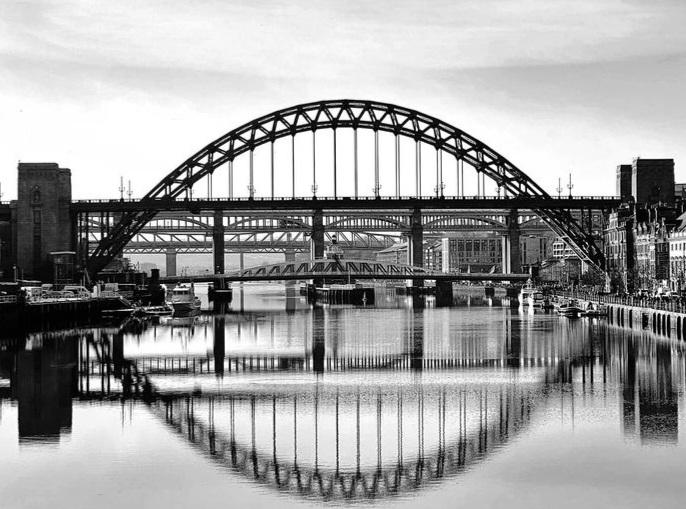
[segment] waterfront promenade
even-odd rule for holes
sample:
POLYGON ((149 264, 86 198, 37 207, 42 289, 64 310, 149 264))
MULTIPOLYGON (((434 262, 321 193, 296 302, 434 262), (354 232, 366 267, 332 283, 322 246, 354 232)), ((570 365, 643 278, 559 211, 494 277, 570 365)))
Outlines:
POLYGON ((602 294, 595 292, 573 291, 555 291, 556 295, 581 301, 585 307, 591 302, 594 306, 603 305, 607 307, 607 319, 610 324, 641 330, 650 330, 656 334, 670 338, 673 336, 680 340, 686 337, 686 303, 680 300, 664 300, 657 298, 648 298, 602 294))

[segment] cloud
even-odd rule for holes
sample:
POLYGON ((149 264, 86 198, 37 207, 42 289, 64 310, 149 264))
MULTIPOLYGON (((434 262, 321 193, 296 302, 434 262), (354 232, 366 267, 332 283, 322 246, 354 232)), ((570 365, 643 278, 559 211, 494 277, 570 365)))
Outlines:
POLYGON ((684 161, 684 105, 679 93, 686 74, 684 62, 686 8, 681 1, 525 1, 471 0, 344 2, 267 1, 251 3, 216 1, 87 2, 37 1, 0 2, 0 137, 0 166, 5 189, 17 159, 56 160, 79 172, 76 194, 98 192, 98 175, 118 175, 126 171, 140 181, 136 187, 149 186, 180 161, 225 131, 271 110, 310 100, 341 97, 369 98, 398 103, 434 114, 483 139, 543 181, 570 167, 583 168, 588 192, 599 186, 592 176, 604 171, 603 192, 612 192, 613 166, 636 155, 674 156, 684 161))

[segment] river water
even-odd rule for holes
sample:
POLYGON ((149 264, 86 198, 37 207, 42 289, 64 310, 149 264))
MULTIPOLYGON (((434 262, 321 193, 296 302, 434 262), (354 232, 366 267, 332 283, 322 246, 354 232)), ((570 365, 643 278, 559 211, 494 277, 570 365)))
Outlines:
POLYGON ((478 295, 458 295, 451 307, 435 307, 431 298, 423 304, 379 290, 374 307, 308 306, 289 286, 245 285, 225 313, 162 320, 158 323, 111 323, 40 332, 0 340, 0 508, 241 507, 320 507, 324 505, 376 504, 389 507, 683 507, 686 448, 683 443, 685 363, 682 344, 639 331, 629 332, 596 319, 569 320, 550 313, 530 313, 478 295))

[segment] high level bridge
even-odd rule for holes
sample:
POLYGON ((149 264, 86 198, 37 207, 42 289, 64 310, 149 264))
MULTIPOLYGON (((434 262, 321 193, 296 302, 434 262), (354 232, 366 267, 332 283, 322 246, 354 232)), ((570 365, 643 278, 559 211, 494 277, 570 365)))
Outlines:
MULTIPOLYGON (((139 200, 72 200, 69 192, 71 225, 58 231, 79 255, 79 264, 94 276, 122 252, 144 252, 163 239, 164 250, 213 250, 215 273, 224 273, 224 252, 250 242, 257 251, 271 250, 298 251, 310 246, 312 258, 322 258, 328 237, 335 234, 352 248, 375 249, 400 236, 408 240, 408 264, 422 266, 423 238, 440 232, 483 230, 500 232, 502 236, 503 272, 520 273, 519 237, 524 229, 543 223, 563 239, 583 260, 602 270, 605 260, 597 239, 606 212, 619 205, 618 197, 552 197, 512 162, 481 141, 443 120, 408 108, 380 102, 361 100, 325 100, 289 107, 249 121, 214 140, 173 169, 139 200)), ((26 187, 26 217, 21 220, 30 231, 30 207, 47 204, 39 184, 26 187)), ((21 237, 18 260, 31 257, 32 230, 21 237)))

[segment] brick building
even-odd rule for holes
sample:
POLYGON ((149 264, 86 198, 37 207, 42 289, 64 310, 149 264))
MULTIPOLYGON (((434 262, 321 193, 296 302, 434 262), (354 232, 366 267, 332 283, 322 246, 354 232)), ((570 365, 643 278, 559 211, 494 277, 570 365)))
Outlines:
POLYGON ((682 214, 678 219, 678 224, 670 234, 668 239, 669 247, 669 257, 670 269, 669 273, 670 281, 670 289, 679 292, 686 290, 686 214, 682 214))
POLYGON ((609 214, 607 227, 604 232, 604 247, 607 266, 607 273, 609 280, 610 291, 620 293, 633 291, 635 274, 634 235, 634 216, 633 209, 628 206, 624 206, 616 211, 609 214))
POLYGON ((633 160, 632 167, 632 196, 637 204, 661 203, 672 203, 674 199, 675 186, 674 165, 674 159, 643 159, 638 157, 633 160))
POLYGON ((667 227, 664 222, 639 223, 635 228, 636 278, 635 282, 636 288, 654 291, 659 287, 666 285, 669 278, 669 247, 667 227))
POLYGON ((15 259, 20 277, 52 281, 53 271, 50 253, 72 251, 74 246, 72 235, 72 225, 70 213, 71 197, 71 171, 65 168, 61 168, 55 163, 18 163, 18 198, 14 205, 12 222, 13 226, 13 239, 16 250, 15 259))
POLYGON ((616 193, 617 196, 625 200, 632 196, 632 165, 624 164, 617 166, 616 193))

